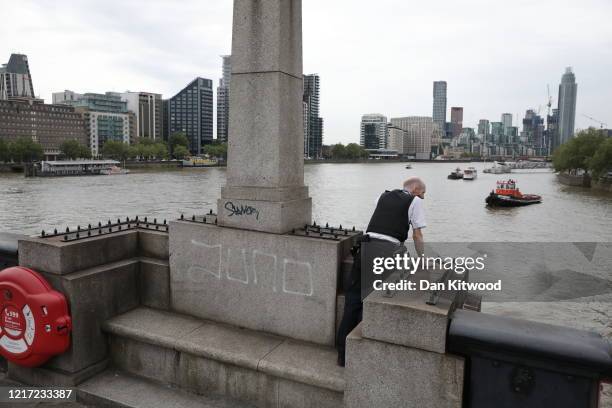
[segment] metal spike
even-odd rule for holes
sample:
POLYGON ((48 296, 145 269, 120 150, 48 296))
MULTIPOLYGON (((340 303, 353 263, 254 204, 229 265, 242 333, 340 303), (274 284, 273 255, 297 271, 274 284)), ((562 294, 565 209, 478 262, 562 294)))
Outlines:
POLYGON ((119 218, 117 220, 117 224, 120 224, 121 222, 119 218))
POLYGON ((91 236, 91 230, 89 230, 88 229, 87 234, 88 237, 91 236))
POLYGON ((135 218, 136 221, 140 220, 139 219, 138 214, 135 218))
POLYGON ((118 227, 119 232, 120 231, 122 230, 122 226, 120 224, 118 227))
POLYGON ((109 232, 112 232, 112 227, 113 226, 109 227, 109 232))
POLYGON ((80 231, 81 229, 79 224, 77 227, 77 231, 80 231))
POLYGON ((325 228, 329 228, 329 224, 327 223, 326 222, 325 228))
POLYGON ((196 218, 195 215, 192 215, 192 221, 195 221, 196 218))
POLYGON ((353 226, 352 229, 353 233, 355 230, 355 226, 353 226))
POLYGON ((317 226, 316 221, 313 221, 313 222, 312 226, 315 227, 317 226))
POLYGON ((102 224, 100 221, 98 224, 98 227, 101 227, 102 225, 102 224))
POLYGON ((44 228, 41 233, 41 236, 44 237, 45 237, 46 234, 44 228))
POLYGON ((215 218, 214 224, 217 225, 217 219, 215 218))
POLYGON ((54 230, 54 235, 58 235, 56 234, 58 233, 56 227, 54 230))
POLYGON ((166 219, 163 220, 163 225, 166 225, 167 223, 166 219))
POLYGON ((69 227, 66 227, 66 233, 67 233, 71 232, 69 231, 69 227))
POLYGON ((91 228, 91 224, 88 224, 88 230, 92 229, 91 228))
POLYGON ((341 223, 339 226, 339 230, 342 230, 342 226, 341 223))
POLYGON ((77 231, 76 236, 76 238, 79 239, 80 237, 80 235, 77 231))
POLYGON ((148 222, 147 217, 144 218, 144 219, 145 224, 146 223, 148 222))
POLYGON ((211 215, 213 214, 213 210, 211 208, 209 211, 210 216, 211 215))
POLYGON ((64 241, 67 241, 68 239, 68 235, 64 235, 64 241))
POLYGON ((157 219, 155 218, 154 217, 153 224, 157 224, 157 219))
POLYGON ((157 225, 155 225, 155 229, 158 230, 159 228, 159 226, 157 225))
POLYGON ((129 217, 126 217, 126 223, 129 223, 130 219, 129 221, 129 217))
POLYGON ((180 219, 183 220, 184 218, 184 214, 181 214, 181 215, 180 219))

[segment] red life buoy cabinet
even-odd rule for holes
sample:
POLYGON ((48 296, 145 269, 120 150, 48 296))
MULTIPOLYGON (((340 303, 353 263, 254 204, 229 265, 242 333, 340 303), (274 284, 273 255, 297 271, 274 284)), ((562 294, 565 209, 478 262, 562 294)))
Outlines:
POLYGON ((70 343, 71 319, 69 315, 67 302, 63 294, 54 290, 46 280, 38 273, 30 269, 22 267, 11 267, 0 271, 0 354, 10 361, 21 366, 33 367, 41 365, 53 356, 65 352, 68 348, 70 343))

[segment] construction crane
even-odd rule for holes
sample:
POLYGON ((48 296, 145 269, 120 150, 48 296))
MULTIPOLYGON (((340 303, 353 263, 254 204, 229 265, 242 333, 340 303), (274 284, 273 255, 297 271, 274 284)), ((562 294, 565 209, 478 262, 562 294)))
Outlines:
POLYGON ((590 116, 583 114, 583 116, 591 120, 592 121, 597 123, 600 124, 600 129, 604 129, 604 127, 607 127, 607 124, 596 119, 590 116))

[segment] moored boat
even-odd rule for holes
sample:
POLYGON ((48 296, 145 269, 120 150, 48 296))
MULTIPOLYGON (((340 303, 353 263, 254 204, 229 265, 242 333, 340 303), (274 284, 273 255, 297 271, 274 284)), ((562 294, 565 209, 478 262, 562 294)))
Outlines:
POLYGON ((448 175, 447 178, 450 179, 454 180, 461 179, 465 176, 464 175, 460 168, 458 167, 448 175))
POLYGON ((516 186, 516 182, 511 179, 508 180, 498 181, 496 189, 490 193, 485 200, 486 204, 489 206, 495 206, 510 207, 523 206, 532 204, 541 203, 542 199, 541 196, 534 194, 522 194, 516 186))
POLYGON ((466 180, 473 180, 477 178, 477 169, 473 167, 469 167, 463 171, 463 179, 466 180))
POLYGON ((107 169, 100 170, 100 174, 103 175, 120 175, 129 174, 129 170, 121 168, 117 166, 113 166, 107 169))

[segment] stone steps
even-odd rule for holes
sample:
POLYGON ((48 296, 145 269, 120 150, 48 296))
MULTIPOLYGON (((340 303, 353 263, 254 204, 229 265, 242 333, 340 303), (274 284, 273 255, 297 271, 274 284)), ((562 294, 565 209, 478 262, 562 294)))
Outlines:
POLYGON ((333 348, 299 341, 173 313, 141 307, 111 319, 104 324, 103 330, 110 335, 110 349, 112 362, 116 368, 136 376, 150 379, 199 394, 218 395, 250 403, 262 408, 275 407, 323 408, 341 406, 345 387, 344 370, 336 365, 336 353, 333 348))
POLYGON ((77 392, 77 397, 80 403, 90 406, 109 408, 119 407, 124 408, 229 408, 253 408, 253 405, 221 397, 199 395, 121 372, 108 370, 79 385, 77 392))

